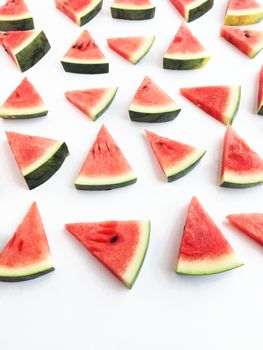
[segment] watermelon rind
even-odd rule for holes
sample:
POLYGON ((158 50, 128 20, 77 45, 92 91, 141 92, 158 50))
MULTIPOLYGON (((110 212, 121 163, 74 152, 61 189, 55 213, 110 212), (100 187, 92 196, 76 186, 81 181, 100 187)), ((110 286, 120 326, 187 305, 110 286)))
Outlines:
POLYGON ((41 60, 50 49, 51 47, 47 38, 43 31, 37 31, 27 40, 21 45, 13 52, 15 60, 17 64, 22 72, 26 71, 36 64, 37 62, 41 60))
POLYGON ((181 162, 175 166, 168 168, 164 169, 166 175, 168 179, 168 182, 172 182, 177 180, 185 176, 186 175, 195 168, 198 163, 199 163, 206 153, 206 151, 204 150, 195 150, 194 152, 181 162))
POLYGON ((0 16, 0 31, 6 32, 9 31, 21 31, 34 29, 34 22, 32 16, 29 14, 25 15, 17 16, 11 16, 13 17, 8 16, 8 20, 5 16, 0 16))
POLYGON ((258 115, 263 115, 263 102, 262 102, 261 106, 258 111, 258 115))
POLYGON ((187 22, 191 22, 201 17, 202 16, 212 8, 214 4, 214 0, 198 0, 186 5, 185 14, 185 19, 187 22))
POLYGON ((76 23, 80 26, 82 26, 87 23, 91 20, 101 11, 103 3, 103 0, 95 0, 85 9, 78 14, 77 17, 78 17, 77 19, 78 23, 76 23))
POLYGON ((140 239, 133 257, 126 270, 122 277, 123 282, 127 288, 131 289, 136 280, 139 273, 143 264, 147 251, 149 243, 150 237, 151 225, 150 221, 142 221, 140 225, 141 234, 139 235, 140 239))
POLYGON ((241 26, 259 23, 263 20, 263 7, 261 8, 238 10, 228 10, 226 16, 225 15, 224 25, 231 26, 241 26))
POLYGON ((76 179, 75 184, 76 189, 81 190, 97 191, 98 190, 109 190, 128 186, 136 183, 137 182, 137 178, 133 173, 129 173, 121 176, 112 177, 108 178, 103 178, 101 177, 97 178, 91 177, 93 178, 84 177, 80 176, 76 179))
POLYGON ((253 187, 257 185, 259 185, 263 183, 263 172, 261 172, 257 174, 244 175, 232 172, 225 172, 224 176, 222 177, 220 186, 222 187, 238 189, 253 187))
POLYGON ((240 103, 241 93, 241 86, 233 86, 231 89, 231 93, 229 98, 227 107, 224 112, 224 122, 227 126, 229 124, 231 125, 238 111, 240 103))
POLYGON ((200 54, 188 55, 181 55, 175 54, 177 55, 166 54, 163 58, 163 67, 164 69, 175 70, 190 70, 202 68, 207 64, 211 57, 207 53, 201 52, 200 54))
POLYGON ((83 74, 101 74, 108 73, 109 71, 109 64, 107 60, 106 59, 90 60, 80 60, 67 57, 64 57, 61 61, 62 64, 65 71, 67 72, 83 74))
POLYGON ((172 104, 168 106, 141 106, 134 104, 132 104, 129 109, 129 115, 131 120, 136 122, 155 123, 172 121, 173 120, 177 117, 181 110, 176 104, 172 104))
POLYGON ((154 17, 155 13, 155 6, 151 5, 139 6, 133 5, 135 6, 122 4, 113 3, 111 6, 111 12, 112 18, 128 20, 142 20, 151 19, 154 17))
POLYGON ((231 270, 239 267, 245 264, 238 258, 238 257, 235 253, 232 253, 217 257, 213 259, 209 259, 197 260, 191 261, 180 258, 177 265, 176 271, 178 274, 193 275, 207 275, 216 274, 231 270))
POLYGON ((47 108, 45 106, 41 106, 39 107, 25 108, 23 109, 19 108, 19 110, 14 108, 0 108, 0 118, 7 119, 24 119, 37 118, 43 116, 47 116, 48 112, 47 108))

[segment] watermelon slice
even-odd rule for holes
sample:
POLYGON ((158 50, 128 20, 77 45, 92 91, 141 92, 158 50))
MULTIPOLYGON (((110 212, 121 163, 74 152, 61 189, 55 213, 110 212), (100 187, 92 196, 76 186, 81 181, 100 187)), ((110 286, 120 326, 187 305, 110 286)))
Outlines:
POLYGON ((141 84, 134 97, 131 105, 129 109, 129 113, 131 120, 139 122, 148 122, 152 123, 159 122, 165 122, 173 120, 177 117, 181 110, 169 96, 157 85, 148 77, 146 76, 141 84))
POLYGON ((263 17, 263 6, 255 0, 229 0, 228 7, 226 12, 224 24, 231 26, 237 26, 248 25, 258 23, 262 21, 263 17))
POLYGON ((180 89, 181 94, 191 102, 211 116, 225 125, 232 124, 234 118, 238 110, 239 106, 241 91, 241 86, 207 86, 205 87, 196 87, 184 88, 180 89))
POLYGON ((231 246, 205 210, 201 205, 196 197, 193 197, 188 210, 188 214, 185 225, 182 239, 180 249, 176 272, 180 274, 197 275, 206 275, 224 272, 241 266, 244 264, 239 259, 231 246))
POLYGON ((160 136, 152 132, 146 130, 146 134, 147 138, 158 161, 169 182, 174 181, 186 175, 197 165, 204 155, 205 155, 206 151, 197 149, 197 148, 160 136))
POLYGON ((47 115, 48 111, 44 104, 42 99, 32 84, 26 77, 22 81, 7 99, 4 103, 0 109, 0 117, 7 119, 21 119, 34 118, 43 116, 47 115))
POLYGON ((89 251, 93 255, 120 280, 126 287, 131 288, 133 285, 141 268, 147 251, 150 235, 150 221, 109 221, 107 222, 65 224, 66 229, 82 243, 89 251))
POLYGON ((212 8, 214 3, 214 0, 170 0, 172 3, 176 8, 180 14, 184 17, 187 22, 189 22, 193 21, 202 16, 212 8))
POLYGON ((67 16, 74 22, 78 25, 82 26, 88 22, 96 16, 101 10, 103 1, 101 0, 55 0, 55 4, 57 8, 67 16))
POLYGON ((29 69, 33 66, 40 60, 41 60, 50 49, 50 45, 43 31, 13 31, 9 32, 0 34, 0 42, 9 55, 19 68, 23 72, 29 69))
POLYGON ((8 0, 4 5, 0 7, 0 31, 8 31, 27 30, 34 29, 34 24, 33 19, 30 13, 28 8, 23 0, 8 0))
POLYGON ((0 254, 0 281, 13 282, 24 281, 32 279, 48 273, 54 270, 54 266, 52 262, 51 255, 45 231, 38 208, 36 203, 34 202, 21 223, 16 230, 16 231, 4 249, 0 254))
POLYGON ((102 52, 88 32, 87 30, 84 30, 82 34, 79 37, 74 43, 62 59, 61 62, 65 71, 75 73, 89 74, 93 74, 108 73, 109 69, 109 64, 107 60, 102 52))
POLYGON ((108 109, 112 102, 117 92, 118 88, 114 87, 115 88, 99 88, 83 90, 66 91, 65 95, 69 102, 71 103, 94 121, 104 113, 108 109))
POLYGON ((258 101, 258 113, 259 115, 263 115, 263 65, 260 72, 259 83, 258 101))
POLYGON ((32 136, 14 132, 6 132, 8 141, 18 166, 30 190, 37 187, 45 182, 56 173, 61 166, 65 159, 69 154, 67 146, 64 142, 37 136, 32 136))
POLYGON ((113 18, 128 20, 144 20, 153 18, 155 14, 155 7, 152 3, 151 0, 114 0, 113 4, 111 6, 111 14, 113 18))
POLYGON ((115 38, 113 38, 107 39, 108 44, 111 49, 117 53, 122 57, 133 64, 137 64, 149 51, 155 39, 155 36, 149 37, 144 37, 139 36, 135 37, 115 38))
POLYGON ((242 30, 238 28, 235 28, 222 26, 221 31, 221 37, 222 37, 250 58, 254 58, 263 48, 263 31, 253 30, 242 30))
POLYGON ((250 213, 248 214, 232 214, 227 216, 227 220, 233 225, 246 235, 248 236, 260 244, 263 245, 263 214, 259 213, 250 213))
POLYGON ((174 38, 167 51, 163 58, 163 68, 167 69, 178 70, 188 70, 200 68, 204 67, 210 59, 209 55, 203 46, 199 41, 192 33, 188 27, 183 23, 182 23, 174 38))
POLYGON ((127 186, 135 183, 137 179, 122 152, 109 133, 105 126, 102 126, 92 147, 89 152, 77 178, 75 182, 75 188, 82 190, 107 190, 127 186))
POLYGON ((245 188, 249 187, 254 186, 263 182, 263 159, 261 159, 257 153, 253 151, 239 135, 230 127, 228 127, 225 134, 224 143, 222 166, 221 179, 221 187, 240 188, 245 188))

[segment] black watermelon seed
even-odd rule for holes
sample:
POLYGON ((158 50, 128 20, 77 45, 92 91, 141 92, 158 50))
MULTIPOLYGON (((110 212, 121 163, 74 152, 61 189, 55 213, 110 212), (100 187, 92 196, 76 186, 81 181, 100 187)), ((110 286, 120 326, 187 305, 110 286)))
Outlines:
POLYGON ((110 241, 111 243, 115 243, 119 238, 118 235, 116 235, 112 237, 110 241))

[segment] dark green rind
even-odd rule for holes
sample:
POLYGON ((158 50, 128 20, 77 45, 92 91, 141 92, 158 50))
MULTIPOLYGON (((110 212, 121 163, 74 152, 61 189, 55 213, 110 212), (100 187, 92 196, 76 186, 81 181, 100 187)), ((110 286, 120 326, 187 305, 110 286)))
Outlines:
POLYGON ((144 20, 151 19, 154 17, 155 13, 155 6, 154 8, 138 10, 124 9, 119 8, 115 8, 111 7, 111 12, 112 18, 128 20, 144 20))
POLYGON ((98 190, 110 190, 125 187, 136 183, 137 182, 137 178, 124 182, 113 184, 95 185, 85 185, 75 184, 76 189, 81 190, 97 191, 98 190))
POLYGON ((191 10, 190 9, 188 20, 188 22, 194 21, 195 20, 202 16, 212 8, 214 4, 214 0, 207 0, 206 2, 195 8, 191 10))
POLYGON ((29 45, 16 54, 16 58, 18 62, 20 68, 22 72, 23 72, 29 69, 33 66, 40 60, 44 57, 51 47, 43 31, 29 44, 29 45))
POLYGON ((192 164, 190 166, 183 170, 178 173, 175 174, 168 177, 168 182, 172 182, 177 180, 185 176, 186 175, 195 168, 198 163, 199 163, 206 153, 205 151, 204 154, 192 164))
POLYGON ((15 115, 0 115, 0 118, 5 119, 10 119, 8 120, 17 119, 31 119, 40 117, 45 116, 48 114, 48 111, 43 111, 43 112, 32 114, 15 115))
POLYGON ((103 2, 102 0, 94 9, 86 14, 82 17, 81 16, 80 22, 80 26, 82 26, 89 22, 91 20, 101 11, 103 2))
POLYGON ((259 109, 257 114, 259 115, 263 115, 263 104, 260 109, 259 109))
POLYGON ((242 263, 241 264, 228 268, 224 269, 220 271, 211 272, 207 273, 192 273, 188 272, 190 273, 185 273, 176 271, 176 273, 183 276, 183 275, 190 276, 205 276, 214 275, 222 273, 233 270, 237 268, 241 267, 245 264, 242 263))
POLYGON ((0 31, 6 32, 9 31, 21 31, 30 30, 34 29, 34 24, 33 19, 31 16, 30 18, 26 18, 17 20, 4 21, 0 21, 0 31))
POLYGON ((0 276, 0 281, 3 282, 21 282, 26 281, 40 277, 51 272, 55 270, 55 269, 53 266, 52 268, 32 274, 33 275, 17 276, 13 277, 4 276, 0 276))
POLYGON ((133 280, 132 280, 131 284, 126 284, 125 282, 125 286, 130 289, 132 288, 138 276, 144 262, 145 258, 148 248, 150 239, 151 224, 149 221, 148 230, 148 238, 146 247, 143 257, 141 261, 141 263, 135 275, 133 280))
POLYGON ((136 122, 155 123, 159 123, 171 121, 175 119, 178 115, 180 113, 181 109, 180 109, 172 111, 157 113, 143 113, 130 110, 129 111, 129 115, 131 120, 136 122))
POLYGON ((45 182, 56 173, 63 163, 65 159, 69 154, 68 148, 66 144, 64 143, 63 143, 56 153, 46 162, 38 168, 30 173, 24 177, 30 190, 35 188, 44 183, 45 182))
POLYGON ((163 60, 163 67, 164 69, 175 70, 187 70, 198 69, 204 67, 205 63, 207 63, 209 59, 207 57, 195 59, 187 59, 183 60, 168 58, 164 57, 163 60))
POLYGON ((118 89, 116 89, 116 90, 112 97, 105 107, 96 115, 94 121, 95 121, 109 108, 113 101, 117 93, 118 89))
POLYGON ((62 64, 65 71, 67 72, 83 74, 101 74, 108 73, 109 71, 109 63, 89 64, 72 63, 66 62, 61 61, 62 64))
POLYGON ((263 182, 263 181, 258 181, 260 182, 250 183, 243 183, 245 184, 238 183, 224 182, 220 184, 221 187, 237 189, 240 189, 253 187, 259 185, 261 185, 263 182))

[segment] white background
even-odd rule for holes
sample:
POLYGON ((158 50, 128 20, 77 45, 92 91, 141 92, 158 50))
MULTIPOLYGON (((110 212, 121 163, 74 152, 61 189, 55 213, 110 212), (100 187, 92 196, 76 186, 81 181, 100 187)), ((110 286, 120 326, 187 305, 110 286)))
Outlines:
MULTIPOLYGON (((210 52, 213 58, 205 68, 197 71, 166 71, 162 69, 162 56, 178 29, 182 18, 167 0, 156 0, 157 10, 154 20, 138 22, 112 20, 109 12, 110 0, 104 0, 103 11, 84 28, 88 29, 110 61, 110 74, 93 76, 65 73, 60 63, 61 58, 82 30, 56 9, 52 0, 41 1, 27 0, 37 28, 44 29, 53 49, 34 67, 22 75, 2 48, 0 54, 0 101, 4 101, 25 75, 33 82, 50 109, 47 117, 26 121, 1 121, 0 168, 0 248, 4 246, 34 200, 38 203, 51 247, 56 269, 54 273, 28 282, 12 284, 0 283, 0 348, 4 350, 131 350, 138 349, 193 350, 245 349, 262 350, 263 278, 263 252, 261 247, 236 231, 224 219, 227 214, 239 212, 262 212, 263 187, 240 190, 223 189, 218 186, 223 135, 225 127, 200 111, 177 94, 180 87, 187 86, 217 84, 242 84, 242 98, 239 112, 233 126, 263 157, 263 121, 255 114, 258 73, 263 62, 263 53, 251 60, 219 37, 220 26, 223 21, 227 1, 217 0, 212 11, 189 25, 191 29, 210 52), (77 241, 64 230, 64 223, 103 220, 109 219, 152 219, 152 228, 150 244, 144 265, 132 290, 127 290, 86 251, 77 241), (199 277, 186 277, 175 275, 174 270, 188 204, 193 194, 198 197, 245 263, 244 267, 219 275, 199 277), (122 189, 103 192, 75 191, 74 180, 91 144, 103 122, 124 152, 138 177, 138 184, 122 189), (45 184, 32 191, 28 190, 19 172, 6 141, 5 130, 10 130, 65 140, 71 153, 59 171, 45 184), (184 178, 171 184, 167 183, 144 137, 145 128, 174 139, 207 149, 207 154, 196 169, 184 178), (147 125, 130 122, 128 115, 128 105, 145 74, 149 75, 174 98, 183 109, 175 121, 163 124, 147 125), (119 85, 119 91, 111 108, 94 124, 64 99, 65 90, 119 85), (149 54, 135 67, 108 49, 106 43, 106 37, 156 34, 156 40, 149 54)), ((254 27, 262 30, 262 23, 254 27)))

